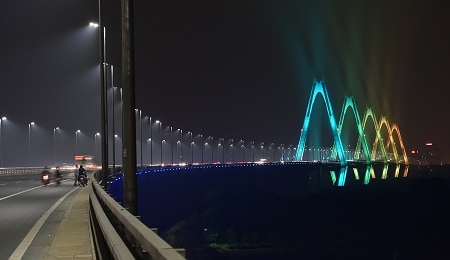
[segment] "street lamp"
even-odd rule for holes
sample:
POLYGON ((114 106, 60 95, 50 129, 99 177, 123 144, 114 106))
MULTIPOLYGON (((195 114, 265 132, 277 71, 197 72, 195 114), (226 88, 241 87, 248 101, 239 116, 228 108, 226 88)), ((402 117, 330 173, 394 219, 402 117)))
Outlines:
POLYGON ((138 109, 135 109, 136 112, 140 112, 138 113, 139 115, 140 133, 140 162, 141 168, 143 167, 143 163, 142 146, 143 141, 142 138, 142 110, 138 109))
POLYGON ((231 139, 230 147, 230 151, 232 154, 232 162, 234 165, 234 152, 233 139, 231 139))
POLYGON ((76 141, 75 139, 76 152, 75 155, 78 155, 77 146, 77 137, 78 133, 82 132, 79 130, 78 129, 75 133, 75 137, 76 141))
POLYGON ((60 127, 57 127, 53 129, 54 139, 54 163, 56 167, 56 130, 60 129, 58 128, 60 127))
POLYGON ((2 122, 7 119, 6 117, 2 117, 0 120, 0 167, 3 167, 3 158, 2 153, 3 147, 2 149, 3 144, 2 139, 2 122))
MULTIPOLYGON (((205 148, 207 145, 208 147, 208 142, 204 143, 205 148)), ((203 152, 202 154, 202 159, 203 157, 203 152)))
MULTIPOLYGON (((115 152, 114 150, 113 159, 112 172, 115 177, 116 172, 115 170, 116 166, 115 161, 115 152)), ((114 136, 113 144, 115 144, 116 140, 117 137, 118 139, 118 135, 116 133, 114 136)))
POLYGON ((261 148, 260 146, 261 150, 261 159, 260 157, 261 160, 264 159, 264 142, 261 142, 261 148))
POLYGON ((31 125, 33 125, 36 123, 32 122, 28 124, 29 128, 29 166, 31 166, 31 125))
POLYGON ((162 123, 162 122, 158 120, 156 120, 156 123, 159 123, 159 127, 160 131, 159 130, 160 134, 161 146, 160 152, 161 150, 160 159, 160 163, 162 167, 162 125, 161 127, 162 123))
POLYGON ((254 157, 254 143, 252 140, 251 145, 252 143, 251 149, 252 147, 252 162, 255 162, 254 157))
MULTIPOLYGON (((181 141, 178 140, 176 143, 177 153, 178 156, 178 150, 179 144, 181 149, 181 141)), ((181 163, 179 159, 178 161, 178 165, 182 164, 182 158, 180 154, 179 158, 181 159, 181 163)))
POLYGON ((183 142, 182 144, 183 138, 182 129, 178 129, 180 132, 180 152, 181 156, 180 154, 181 160, 182 165, 183 163, 183 142))
POLYGON ((165 141, 166 140, 162 140, 161 143, 161 166, 163 166, 163 162, 162 157, 163 159, 163 145, 165 141))
POLYGON ((174 155, 173 142, 174 141, 173 134, 173 129, 171 125, 170 127, 171 143, 171 155, 172 153, 171 162, 172 167, 173 165, 173 159, 174 155))
MULTIPOLYGON (((106 29, 103 25, 100 32, 99 29, 99 37, 100 59, 100 67, 101 89, 101 133, 103 137, 101 140, 102 146, 102 165, 103 179, 104 187, 106 188, 107 181, 108 161, 108 117, 107 98, 106 75, 105 71, 106 61, 106 29)), ((100 26, 99 24, 91 22, 89 25, 92 27, 96 28, 100 26)), ((99 16, 100 24, 102 23, 101 18, 100 11, 99 16)))
POLYGON ((95 140, 94 144, 95 148, 95 157, 97 157, 97 152, 98 154, 97 149, 97 144, 96 146, 97 140, 97 136, 100 136, 100 133, 96 133, 94 136, 94 140, 95 140))
POLYGON ((211 157, 212 155, 211 159, 211 163, 213 163, 213 148, 214 148, 213 144, 214 140, 213 142, 213 138, 214 137, 210 136, 211 140, 211 157))
MULTIPOLYGON (((112 133, 114 137, 116 135, 115 130, 115 88, 117 87, 112 86, 112 133)), ((115 146, 115 140, 113 140, 112 150, 113 152, 113 165, 115 165, 115 153, 116 155, 115 146)), ((111 79, 113 79, 113 67, 111 64, 111 79)), ((115 174, 114 171, 113 173, 115 174)))
MULTIPOLYGON (((152 139, 150 138, 148 139, 147 140, 147 148, 149 155, 151 153, 151 149, 150 146, 151 148, 152 139)), ((150 159, 150 168, 152 166, 151 161, 150 159)))
POLYGON ((242 144, 241 143, 243 144, 239 147, 241 147, 242 161, 243 163, 244 161, 244 152, 243 147, 244 149, 244 144, 245 144, 243 140, 240 140, 238 144, 242 144))
POLYGON ((203 136, 204 135, 200 134, 200 142, 202 149, 201 148, 202 162, 201 160, 202 164, 202 166, 204 162, 203 158, 204 148, 203 140, 203 136))
POLYGON ((192 134, 193 136, 192 132, 188 132, 188 134, 190 134, 191 151, 191 164, 193 164, 193 143, 194 145, 193 141, 193 137, 192 134))
POLYGON ((151 167, 153 163, 152 162, 152 144, 153 140, 152 133, 152 119, 153 118, 149 117, 149 121, 150 135, 150 149, 149 154, 150 152, 150 165, 151 167))
POLYGON ((219 156, 219 146, 223 147, 222 148, 222 164, 224 164, 224 144, 221 143, 224 142, 224 138, 219 138, 218 146, 216 147, 218 147, 217 150, 218 150, 217 153, 218 158, 219 156))

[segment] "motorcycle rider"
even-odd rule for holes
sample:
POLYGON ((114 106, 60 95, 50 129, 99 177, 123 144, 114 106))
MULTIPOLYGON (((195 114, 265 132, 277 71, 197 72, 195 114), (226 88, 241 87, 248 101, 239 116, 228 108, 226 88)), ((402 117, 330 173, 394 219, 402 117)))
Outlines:
POLYGON ((49 183, 51 174, 50 175, 49 167, 45 166, 42 172, 41 173, 41 179, 42 181, 45 185, 49 183), (44 176, 47 175, 47 179, 44 179, 44 176))
POLYGON ((60 171, 58 165, 55 170, 55 180, 57 184, 60 184, 62 175, 60 171))
POLYGON ((87 176, 86 171, 83 166, 84 165, 80 164, 78 174, 78 182, 80 186, 85 186, 87 183, 87 176), (83 176, 85 179, 85 181, 82 180, 83 176))

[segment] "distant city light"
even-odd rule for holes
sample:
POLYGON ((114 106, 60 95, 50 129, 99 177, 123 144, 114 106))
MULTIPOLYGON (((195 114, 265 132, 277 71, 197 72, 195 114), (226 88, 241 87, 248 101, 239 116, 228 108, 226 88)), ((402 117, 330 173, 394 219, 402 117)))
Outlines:
POLYGON ((424 145, 428 146, 432 146, 433 145, 432 142, 428 142, 424 145))

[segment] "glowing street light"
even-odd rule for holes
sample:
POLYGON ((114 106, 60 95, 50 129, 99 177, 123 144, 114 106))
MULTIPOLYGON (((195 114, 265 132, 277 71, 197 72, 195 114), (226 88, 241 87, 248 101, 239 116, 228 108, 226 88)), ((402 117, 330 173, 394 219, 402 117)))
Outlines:
MULTIPOLYGON (((108 115, 107 98, 106 75, 105 71, 106 63, 106 29, 103 25, 100 32, 99 29, 99 37, 100 59, 100 67, 101 89, 101 133, 104 138, 101 139, 102 149, 102 167, 103 179, 104 187, 106 188, 107 181, 108 161, 108 115)), ((94 23, 92 22, 88 25, 94 28, 99 27, 102 22, 100 19, 100 24, 94 23)), ((99 19, 102 17, 99 15, 99 19)))
POLYGON ((98 153, 97 150, 97 144, 96 146, 97 140, 97 136, 101 137, 100 136, 100 133, 96 133, 94 136, 94 140, 95 152, 95 156, 96 158, 98 153))
POLYGON ((0 167, 3 167, 3 161, 2 157, 3 159, 2 152, 3 148, 2 135, 2 122, 7 119, 6 117, 2 117, 0 120, 0 167))
POLYGON ((28 124, 29 130, 29 166, 31 166, 31 125, 33 125, 36 123, 32 122, 28 124))
POLYGON ((180 154, 181 159, 181 163, 183 163, 183 145, 182 140, 183 142, 183 133, 182 129, 178 129, 179 132, 180 130, 180 150, 181 156, 180 154))
POLYGON ((76 151, 75 155, 78 155, 77 146, 77 139, 78 133, 82 132, 79 130, 78 129, 75 133, 75 143, 76 151))
POLYGON ((149 138, 150 142, 150 166, 152 166, 153 162, 152 156, 153 158, 152 144, 153 140, 152 133, 153 132, 152 129, 152 119, 153 118, 149 117, 149 121, 150 133, 150 140, 149 138))
MULTIPOLYGON (((151 147, 152 139, 150 138, 148 139, 147 140, 147 145, 148 153, 151 154, 151 147)), ((150 166, 152 166, 151 157, 150 159, 150 166)))
MULTIPOLYGON (((114 152, 113 155, 113 159, 112 172, 114 176, 116 173, 116 169, 115 171, 116 166, 115 159, 115 151, 112 152, 114 152)), ((115 146, 116 139, 118 139, 119 138, 117 134, 114 135, 113 143, 115 146)))
POLYGON ((158 120, 156 120, 156 123, 160 124, 159 125, 161 145, 160 153, 161 151, 160 158, 160 163, 162 167, 162 122, 158 120))
POLYGON ((202 162, 201 160, 202 166, 204 162, 203 157, 204 151, 203 136, 204 135, 200 134, 200 139, 201 139, 200 143, 202 147, 201 153, 202 157, 202 162))
POLYGON ((211 163, 215 162, 213 160, 213 152, 214 148, 213 143, 214 143, 213 138, 214 137, 210 136, 211 140, 211 163))
POLYGON ((142 110, 138 109, 135 109, 135 112, 139 112, 137 113, 139 116, 139 121, 140 137, 140 167, 143 168, 143 155, 142 148, 143 144, 142 135, 142 110))
POLYGON ((164 142, 165 142, 167 141, 163 140, 161 142, 161 166, 163 166, 163 146, 164 142))
POLYGON ((191 151, 191 164, 193 164, 193 144, 194 146, 193 138, 193 134, 192 132, 188 132, 189 135, 190 133, 190 137, 191 151))
POLYGON ((171 125, 170 127, 171 143, 171 164, 173 167, 173 159, 174 155, 173 142, 174 141, 173 134, 173 129, 171 125))
POLYGON ((230 147, 230 151, 232 154, 232 162, 234 165, 234 152, 233 139, 231 139, 230 147))
POLYGON ((54 141, 54 163, 56 167, 56 130, 60 129, 58 128, 60 127, 57 127, 53 129, 54 141))

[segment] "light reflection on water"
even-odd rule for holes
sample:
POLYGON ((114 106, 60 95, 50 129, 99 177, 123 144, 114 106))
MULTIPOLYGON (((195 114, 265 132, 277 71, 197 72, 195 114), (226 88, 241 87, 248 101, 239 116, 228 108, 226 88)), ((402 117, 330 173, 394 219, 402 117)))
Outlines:
MULTIPOLYGON (((384 164, 380 172, 376 172, 375 168, 371 165, 366 165, 363 177, 362 175, 361 177, 362 171, 355 166, 349 166, 341 167, 338 174, 335 170, 330 170, 330 174, 333 185, 341 186, 345 186, 347 178, 347 172, 349 171, 349 167, 353 171, 354 179, 358 181, 362 181, 365 185, 369 184, 370 180, 378 178, 383 179, 387 179, 389 170, 390 164, 384 164)), ((398 178, 402 167, 403 173, 402 177, 407 177, 408 175, 409 165, 395 164, 394 178, 398 178)))

